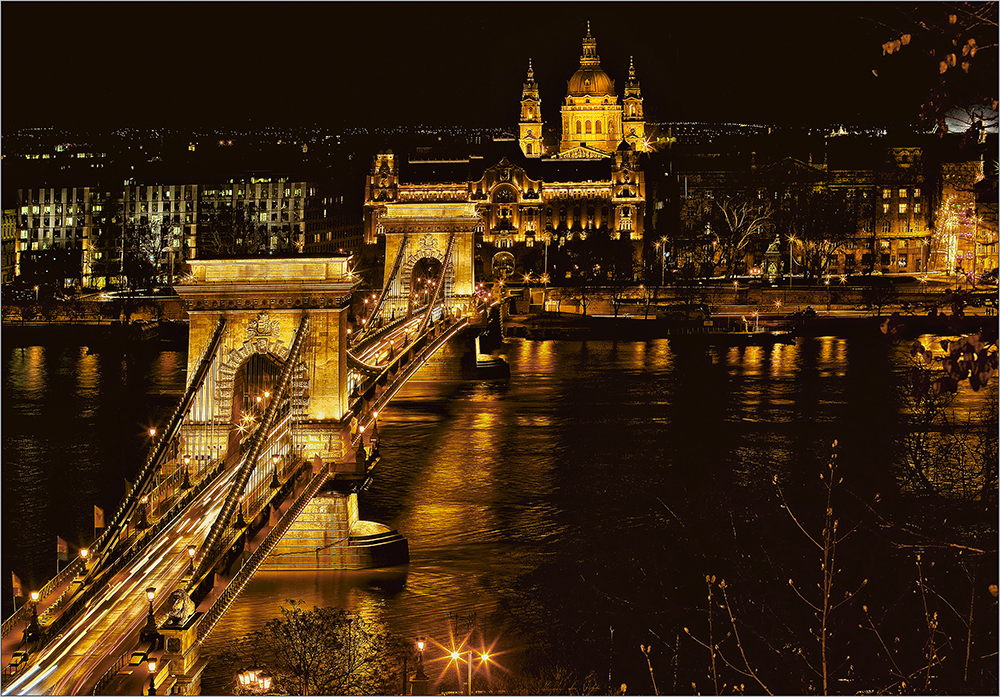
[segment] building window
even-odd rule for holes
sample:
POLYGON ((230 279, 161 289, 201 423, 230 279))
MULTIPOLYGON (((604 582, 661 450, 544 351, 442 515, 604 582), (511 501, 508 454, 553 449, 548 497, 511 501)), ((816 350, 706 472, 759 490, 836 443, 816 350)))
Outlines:
POLYGON ((532 154, 532 144, 530 143, 528 143, 526 147, 526 154, 532 154))
POLYGON ((884 202, 883 207, 883 214, 889 215, 889 208, 890 204, 884 202))
POLYGON ((882 226, 882 233, 885 234, 889 233, 891 230, 891 224, 889 220, 884 220, 882 226))
POLYGON ((891 190, 887 188, 883 189, 882 196, 883 199, 887 199, 891 198, 891 190))
POLYGON ((920 198, 921 191, 919 188, 915 188, 913 193, 913 197, 916 198, 920 198))
POLYGON ((602 134, 602 125, 600 121, 596 121, 595 124, 595 133, 598 134, 602 134))
POLYGON ((921 203, 915 203, 914 206, 914 213, 916 214, 920 214, 921 212, 921 203))
POLYGON ((899 188, 899 198, 907 198, 907 191, 905 188, 901 188, 900 190, 899 188))
POLYGON ((585 133, 587 134, 591 134, 592 132, 592 124, 590 120, 587 120, 585 124, 585 133))
POLYGON ((899 209, 899 214, 901 214, 905 215, 907 211, 907 204, 905 203, 900 203, 898 207, 899 209))

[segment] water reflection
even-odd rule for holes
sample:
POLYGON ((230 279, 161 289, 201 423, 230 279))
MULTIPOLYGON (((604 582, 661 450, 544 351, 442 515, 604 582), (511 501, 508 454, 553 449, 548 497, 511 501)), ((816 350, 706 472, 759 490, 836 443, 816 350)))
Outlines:
MULTIPOLYGON (((382 458, 371 490, 361 493, 361 517, 397 527, 410 541, 411 562, 407 569, 372 572, 270 572, 258 574, 205 646, 208 653, 224 651, 225 642, 277 616, 285 598, 355 611, 404 637, 427 636, 443 650, 466 637, 472 626, 509 661, 528 659, 517 652, 529 643, 586 669, 606 664, 608 625, 637 645, 654 617, 700 603, 703 588, 689 598, 686 588, 709 566, 742 568, 743 561, 723 554, 742 523, 775 517, 773 475, 800 487, 813 486, 834 437, 842 443, 841 463, 858 488, 883 492, 895 456, 899 403, 892 374, 906 368, 909 346, 888 349, 878 341, 824 337, 769 347, 693 347, 665 339, 642 342, 509 341, 504 349, 512 369, 510 382, 415 382, 404 388, 379 418, 382 458)), ((113 510, 122 496, 122 480, 135 472, 143 446, 142 425, 168 416, 184 386, 185 355, 170 352, 130 357, 32 347, 4 350, 4 584, 27 565, 41 581, 54 570, 52 537, 88 542, 92 533, 92 504, 113 510)), ((218 693, 229 680, 218 664, 210 666, 204 693, 218 693)), ((982 408, 987 397, 966 390, 955 402, 963 410, 982 408)))

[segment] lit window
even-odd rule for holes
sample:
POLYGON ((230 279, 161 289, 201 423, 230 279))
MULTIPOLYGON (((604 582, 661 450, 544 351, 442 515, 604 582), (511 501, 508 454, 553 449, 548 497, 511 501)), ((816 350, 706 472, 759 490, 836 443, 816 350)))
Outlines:
POLYGON ((883 212, 884 214, 888 214, 889 212, 889 205, 891 204, 885 203, 883 205, 883 212))
POLYGON ((891 224, 889 220, 884 220, 882 226, 882 232, 885 233, 889 233, 891 230, 891 224))
POLYGON ((920 196, 921 191, 919 188, 915 188, 913 193, 913 197, 915 198, 919 198, 920 196))
POLYGON ((914 206, 914 213, 916 214, 920 214, 921 212, 921 203, 915 203, 914 206))
POLYGON ((906 214, 907 210, 907 204, 905 203, 900 203, 898 207, 899 209, 899 213, 902 214, 906 214))
POLYGON ((887 188, 883 189, 883 193, 882 198, 887 199, 891 198, 891 190, 887 188))
POLYGON ((899 188, 899 198, 906 198, 907 196, 907 191, 905 188, 901 188, 900 190, 899 188))

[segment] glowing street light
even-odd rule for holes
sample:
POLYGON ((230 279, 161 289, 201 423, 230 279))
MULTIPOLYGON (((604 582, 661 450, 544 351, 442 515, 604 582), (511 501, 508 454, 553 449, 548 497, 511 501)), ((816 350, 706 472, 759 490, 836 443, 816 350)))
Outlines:
POLYGON ((150 657, 147 663, 150 679, 149 689, 147 694, 152 695, 156 695, 155 680, 155 675, 157 668, 157 659, 154 657, 150 657))
MULTIPOLYGON (((466 694, 471 696, 472 692, 473 664, 473 652, 471 649, 466 652, 466 660, 468 668, 466 690, 466 694)), ((456 663, 460 661, 462 657, 461 653, 453 650, 450 654, 450 659, 456 663)), ((480 661, 484 663, 488 662, 491 656, 486 652, 480 653, 480 661)))

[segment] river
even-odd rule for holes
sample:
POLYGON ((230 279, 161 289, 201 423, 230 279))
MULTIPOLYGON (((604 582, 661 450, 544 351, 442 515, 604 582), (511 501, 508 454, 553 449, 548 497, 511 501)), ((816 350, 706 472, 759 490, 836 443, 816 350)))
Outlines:
MULTIPOLYGON (((709 347, 668 339, 637 342, 508 340, 503 351, 511 366, 510 382, 416 381, 406 386, 379 417, 382 459, 372 487, 360 497, 361 517, 395 526, 409 540, 411 563, 404 571, 258 573, 204 648, 216 657, 205 676, 205 694, 227 690, 235 668, 226 658, 226 642, 277 616, 285 598, 350 609, 404 637, 428 636, 430 659, 471 632, 475 642, 493 647, 499 671, 556 665, 650 693, 650 672, 638 644, 655 646, 661 692, 686 676, 664 660, 685 638, 680 628, 698 620, 708 573, 740 581, 747 591, 814 567, 814 558, 786 551, 797 533, 776 494, 776 475, 793 506, 812 511, 825 495, 819 479, 837 439, 839 472, 860 497, 900 498, 894 472, 900 399, 893 382, 906 364, 908 344, 890 347, 882 338, 800 338, 797 344, 739 348, 709 347)), ((9 614, 12 570, 30 587, 37 587, 55 571, 55 535, 81 546, 91 540, 93 504, 112 512, 148 446, 147 425, 164 420, 184 390, 184 352, 156 349, 125 356, 70 346, 3 347, 3 585, 9 614)), ((432 662, 436 689, 457 689, 452 673, 432 662)), ((858 566, 877 575, 881 561, 862 551, 855 558, 858 566)), ((959 407, 979 410, 988 395, 962 393, 959 407)))

